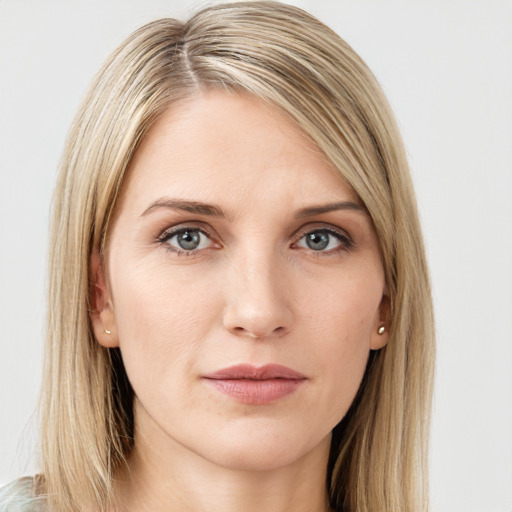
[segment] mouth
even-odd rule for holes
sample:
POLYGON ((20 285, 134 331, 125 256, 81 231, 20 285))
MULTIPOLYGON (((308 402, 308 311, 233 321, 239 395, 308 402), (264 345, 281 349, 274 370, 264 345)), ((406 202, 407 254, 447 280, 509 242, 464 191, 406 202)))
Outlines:
POLYGON ((293 393, 307 380, 306 376, 290 368, 281 365, 271 364, 260 367, 245 364, 241 364, 213 372, 202 377, 206 383, 218 391, 232 397, 243 404, 262 405, 271 403, 293 393))

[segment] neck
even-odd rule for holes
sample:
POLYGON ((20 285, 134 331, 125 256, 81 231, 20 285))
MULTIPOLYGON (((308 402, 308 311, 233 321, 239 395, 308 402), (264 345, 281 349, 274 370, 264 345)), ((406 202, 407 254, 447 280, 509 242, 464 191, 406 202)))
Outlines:
POLYGON ((222 466, 208 460, 167 437, 164 451, 160 443, 155 443, 154 436, 136 436, 135 448, 128 462, 128 469, 121 471, 116 476, 115 492, 117 507, 116 512, 261 512, 324 512, 329 510, 325 481, 330 444, 329 435, 312 450, 299 459, 285 466, 261 470, 251 470, 222 466))

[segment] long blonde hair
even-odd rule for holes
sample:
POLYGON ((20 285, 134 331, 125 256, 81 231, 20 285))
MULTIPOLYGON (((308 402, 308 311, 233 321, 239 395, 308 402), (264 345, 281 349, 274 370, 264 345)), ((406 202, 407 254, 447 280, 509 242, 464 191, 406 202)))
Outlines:
POLYGON ((185 23, 170 19, 160 19, 137 30, 109 58, 93 82, 71 128, 54 197, 51 239, 47 342, 42 402, 42 468, 41 489, 56 512, 106 508, 112 493, 112 475, 123 464, 133 445, 132 392, 118 351, 105 349, 95 341, 90 322, 90 259, 94 248, 103 251, 109 231, 109 225, 130 159, 155 119, 174 103, 208 87, 252 94, 280 109, 309 136, 360 197, 371 216, 379 241, 390 300, 390 335, 387 347, 371 353, 361 388, 347 415, 334 430, 326 484, 332 508, 354 512, 418 512, 428 510, 427 461, 428 433, 432 391, 434 351, 433 316, 427 268, 415 200, 402 141, 390 109, 377 82, 363 61, 340 37, 305 11, 280 3, 255 1, 217 5, 202 10, 185 23))

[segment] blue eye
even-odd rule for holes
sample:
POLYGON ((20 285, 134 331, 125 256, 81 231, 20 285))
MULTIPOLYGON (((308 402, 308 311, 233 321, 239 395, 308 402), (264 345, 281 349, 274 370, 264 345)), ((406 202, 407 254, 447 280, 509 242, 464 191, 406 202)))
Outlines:
POLYGON ((307 233, 297 242, 297 246, 319 252, 326 252, 338 249, 342 246, 346 248, 351 245, 349 238, 341 234, 327 229, 317 229, 307 233))
POLYGON ((160 238, 161 241, 166 243, 179 252, 187 252, 200 250, 209 247, 212 242, 208 236, 200 230, 196 228, 183 228, 178 230, 166 233, 160 238))

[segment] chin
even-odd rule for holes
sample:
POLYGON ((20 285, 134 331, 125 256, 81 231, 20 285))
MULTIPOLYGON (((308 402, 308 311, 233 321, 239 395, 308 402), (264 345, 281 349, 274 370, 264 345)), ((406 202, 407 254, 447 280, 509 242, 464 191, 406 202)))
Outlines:
POLYGON ((330 434, 325 438, 316 441, 309 439, 305 440, 298 432, 263 432, 248 432, 239 437, 229 436, 215 444, 216 448, 215 452, 210 454, 210 460, 219 466, 232 470, 256 472, 263 471, 271 471, 288 466, 320 448, 322 452, 326 446, 330 447, 330 434))
POLYGON ((288 466, 300 458, 300 454, 296 453, 288 447, 279 447, 279 450, 274 447, 256 446, 236 449, 232 446, 223 453, 216 454, 212 462, 219 466, 236 471, 258 472, 271 471, 275 470, 288 466))

